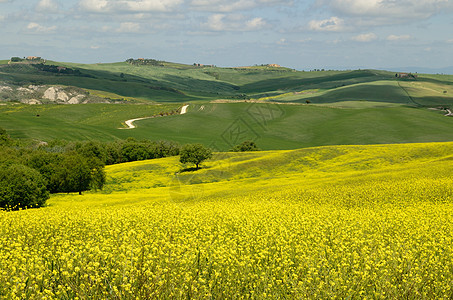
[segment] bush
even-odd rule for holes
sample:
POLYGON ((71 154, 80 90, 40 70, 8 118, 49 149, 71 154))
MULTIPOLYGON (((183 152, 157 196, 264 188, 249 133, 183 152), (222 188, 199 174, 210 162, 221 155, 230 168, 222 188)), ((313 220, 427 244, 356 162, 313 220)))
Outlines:
POLYGON ((183 163, 191 163, 195 164, 197 169, 199 169, 199 164, 208 159, 212 157, 212 150, 208 148, 201 144, 186 144, 188 145, 184 145, 180 151, 180 162, 183 163))
POLYGON ((257 146, 255 142, 251 141, 244 141, 244 142, 236 146, 230 151, 237 152, 255 151, 259 151, 260 150, 257 146))
POLYGON ((9 166, 2 166, 0 169, 0 208, 13 209, 36 207, 40 207, 44 206, 46 201, 49 197, 49 192, 47 191, 45 182, 42 176, 38 171, 23 165, 18 164, 14 164, 9 166))

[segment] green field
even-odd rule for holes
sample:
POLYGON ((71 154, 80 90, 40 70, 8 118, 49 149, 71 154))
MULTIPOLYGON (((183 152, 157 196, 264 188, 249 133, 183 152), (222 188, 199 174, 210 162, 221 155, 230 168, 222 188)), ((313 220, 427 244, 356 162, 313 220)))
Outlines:
POLYGON ((327 145, 420 142, 437 142, 453 140, 453 118, 445 117, 443 112, 393 104, 352 101, 321 105, 288 105, 249 103, 226 103, 190 104, 187 114, 148 119, 135 122, 136 129, 118 129, 126 127, 124 121, 135 118, 151 116, 162 111, 171 111, 181 106, 180 104, 166 105, 88 104, 72 105, 12 105, 0 106, 0 127, 5 128, 12 137, 48 141, 54 139, 77 140, 95 140, 108 141, 130 137, 155 140, 170 140, 185 143, 199 142, 218 150, 227 150, 246 140, 254 140, 261 149, 294 149, 304 147, 327 145))
POLYGON ((83 89, 90 96, 122 103, 111 106, 105 104, 24 106, 5 101, 0 108, 0 127, 5 128, 12 137, 48 141, 52 139, 81 140, 99 140, 106 141, 131 137, 156 140, 166 139, 183 143, 200 142, 217 150, 227 150, 246 139, 255 140, 262 149, 294 149, 304 147, 327 145, 452 141, 453 135, 451 130, 452 118, 443 117, 444 111, 435 111, 426 109, 451 107, 453 103, 453 76, 419 74, 415 79, 398 79, 393 72, 372 70, 304 72, 283 68, 261 67, 235 68, 199 67, 174 63, 162 62, 163 66, 139 66, 126 63, 88 64, 66 63, 47 61, 47 65, 63 66, 77 71, 77 75, 59 74, 41 70, 32 64, 0 64, 0 88, 2 83, 8 88, 26 87, 31 84, 47 87, 56 86, 70 86, 83 89), (187 103, 191 103, 186 115, 149 119, 136 122, 137 128, 132 130, 119 130, 125 126, 124 121, 173 110, 187 103), (163 103, 169 105, 155 106, 148 104, 163 103), (274 101, 289 105, 273 105, 274 101))
POLYGON ((166 298, 181 299, 232 298, 249 299, 303 298, 322 299, 338 298, 357 299, 447 299, 452 297, 453 251, 453 200, 452 161, 453 143, 413 144, 358 146, 334 146, 283 151, 269 151, 249 153, 218 153, 197 172, 183 172, 177 157, 107 166, 107 183, 103 192, 52 196, 46 208, 0 213, 0 296, 9 299, 69 299, 76 298, 105 299, 166 298))
POLYGON ((453 101, 453 77, 446 75, 420 75, 414 80, 395 78, 395 73, 391 72, 372 70, 304 72, 283 68, 265 68, 261 67, 237 68, 201 67, 163 62, 163 66, 141 66, 131 65, 125 62, 100 64, 81 64, 46 61, 47 65, 63 66, 80 72, 76 75, 57 74, 40 70, 29 64, 0 64, 0 81, 27 86, 27 84, 72 86, 96 92, 99 96, 134 99, 140 102, 165 102, 208 101, 218 99, 256 99, 283 96, 269 101, 304 102, 308 100, 314 103, 327 103, 356 100, 386 102, 425 106, 451 105, 453 101))

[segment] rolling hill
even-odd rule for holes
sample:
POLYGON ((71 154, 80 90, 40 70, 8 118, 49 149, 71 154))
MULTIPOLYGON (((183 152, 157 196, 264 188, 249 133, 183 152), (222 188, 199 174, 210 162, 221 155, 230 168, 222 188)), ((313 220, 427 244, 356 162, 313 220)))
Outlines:
POLYGON ((217 150, 226 150, 245 140, 255 140, 262 149, 291 149, 314 146, 331 145, 451 141, 453 136, 451 129, 453 118, 446 118, 443 109, 453 105, 453 76, 421 74, 399 79, 394 72, 371 70, 303 72, 286 68, 261 66, 234 68, 220 68, 212 66, 196 66, 162 62, 157 65, 134 65, 126 62, 103 64, 80 64, 48 61, 44 64, 17 63, 0 65, 0 126, 6 129, 13 137, 46 141, 57 138, 69 140, 110 140, 131 137, 157 140, 166 139, 185 143, 200 142, 217 150), (125 120, 151 116, 175 110, 186 103, 190 104, 187 115, 175 115, 138 121, 136 130, 122 130, 125 120), (20 103, 43 103, 46 105, 21 105, 20 103), (89 104, 58 105, 70 102, 89 104))
POLYGON ((272 97, 278 97, 278 101, 324 103, 354 100, 387 102, 425 106, 451 105, 453 97, 453 76, 443 75, 420 75, 412 80, 405 78, 396 78, 394 72, 371 70, 306 72, 278 67, 221 68, 210 66, 194 66, 163 62, 159 66, 145 65, 133 65, 126 62, 98 64, 82 64, 47 61, 45 64, 31 64, 17 63, 0 65, 0 82, 18 86, 36 85, 53 86, 68 86, 82 89, 110 99, 134 99, 138 102, 166 102, 209 101, 217 99, 259 99, 275 101, 272 97))
POLYGON ((182 143, 202 143, 219 151, 227 150, 246 140, 254 140, 262 150, 293 149, 313 146, 416 142, 437 142, 453 140, 453 118, 444 116, 444 112, 395 104, 350 101, 331 104, 313 105, 288 105, 265 103, 222 103, 190 104, 185 115, 174 115, 135 121, 135 129, 128 129, 124 122, 129 119, 152 116, 164 112, 178 109, 182 105, 83 104, 71 105, 8 105, 0 106, 0 127, 5 128, 12 137, 48 141, 54 139, 77 140, 95 140, 108 141, 130 137, 155 140, 170 140, 182 143))
POLYGON ((107 166, 107 184, 104 191, 56 195, 49 199, 49 207, 11 212, 0 211, 0 264, 5 271, 0 273, 0 296, 4 298, 70 298, 78 296, 92 298, 169 298, 182 299, 239 298, 249 295, 261 299, 298 298, 343 298, 442 299, 451 296, 451 273, 453 269, 453 239, 451 233, 453 226, 452 143, 349 146, 334 146, 283 151, 268 151, 252 153, 218 153, 197 172, 182 172, 177 157, 107 166))

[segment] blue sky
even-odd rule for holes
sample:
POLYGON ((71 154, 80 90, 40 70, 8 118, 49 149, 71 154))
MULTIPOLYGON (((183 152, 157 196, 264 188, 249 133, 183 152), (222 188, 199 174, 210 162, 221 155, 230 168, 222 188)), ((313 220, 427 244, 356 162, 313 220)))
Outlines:
POLYGON ((453 0, 306 0, 138 0, 0 0, 0 33, 1 37, 0 58, 6 59, 12 56, 41 56, 52 60, 90 63, 123 61, 131 57, 135 58, 144 57, 192 64, 196 62, 221 66, 237 66, 274 63, 298 69, 329 68, 393 68, 413 66, 439 68, 453 65, 453 0))

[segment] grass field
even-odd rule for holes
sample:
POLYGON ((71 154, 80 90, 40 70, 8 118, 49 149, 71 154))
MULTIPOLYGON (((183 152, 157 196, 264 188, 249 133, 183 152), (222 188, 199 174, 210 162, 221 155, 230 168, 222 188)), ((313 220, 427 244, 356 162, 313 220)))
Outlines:
POLYGON ((53 139, 76 140, 90 140, 111 141, 119 138, 124 139, 131 136, 153 139, 153 137, 144 133, 140 135, 135 135, 128 130, 124 122, 129 119, 152 116, 162 112, 169 112, 182 106, 178 104, 158 105, 148 105, 142 104, 138 105, 116 104, 82 104, 80 105, 14 105, 0 106, 0 127, 7 129, 9 134, 14 138, 48 141, 53 139))
POLYGON ((123 123, 129 119, 151 116, 162 111, 171 111, 181 106, 180 104, 164 105, 89 104, 81 105, 14 105, 0 106, 0 127, 5 128, 12 137, 48 141, 56 138, 68 140, 97 140, 108 141, 130 137, 155 140, 171 140, 183 143, 199 142, 218 150, 227 150, 246 140, 255 140, 259 147, 266 150, 289 149, 326 145, 453 141, 453 118, 444 116, 443 112, 390 103, 361 101, 351 101, 317 105, 286 105, 250 103, 226 103, 190 104, 187 114, 136 121, 137 128, 130 130, 118 129, 126 127, 123 123))
POLYGON ((98 64, 83 64, 47 61, 47 65, 62 66, 80 71, 78 75, 64 75, 41 71, 29 64, 15 64, 9 65, 4 61, 0 66, 0 81, 23 85, 32 84, 73 86, 91 91, 99 96, 132 99, 138 102, 185 102, 189 101, 202 102, 218 99, 262 99, 278 96, 278 101, 324 103, 356 100, 385 102, 426 106, 453 105, 453 76, 445 75, 419 75, 416 80, 399 79, 395 78, 395 73, 375 70, 334 71, 305 72, 282 68, 256 67, 240 68, 197 67, 163 62, 164 66, 135 66, 125 62, 98 64), (308 90, 317 92, 304 93, 308 90))
POLYGON ((74 195, 57 195, 52 197, 47 208, 13 212, 0 212, 0 296, 6 298, 34 299, 105 298, 182 298, 205 299, 234 298, 273 299, 277 298, 422 299, 448 299, 452 297, 453 246, 453 197, 453 143, 361 146, 334 146, 283 151, 270 151, 247 153, 218 153, 197 172, 184 172, 176 157, 111 166, 107 168, 107 184, 103 192, 74 195))

